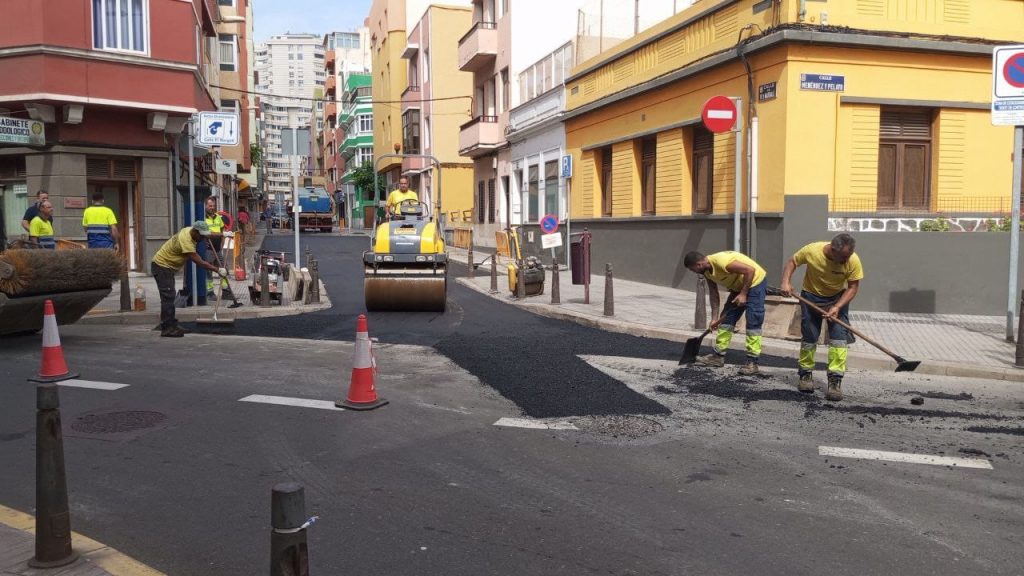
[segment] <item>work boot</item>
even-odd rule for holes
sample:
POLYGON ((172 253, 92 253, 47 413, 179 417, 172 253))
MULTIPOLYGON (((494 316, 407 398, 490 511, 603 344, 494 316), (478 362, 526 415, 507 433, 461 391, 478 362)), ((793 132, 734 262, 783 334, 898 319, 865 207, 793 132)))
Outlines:
POLYGON ((798 389, 800 392, 813 394, 815 392, 816 386, 811 373, 810 373, 800 375, 800 381, 799 379, 798 389))
POLYGON ((757 363, 749 359, 738 371, 739 374, 745 376, 752 376, 760 374, 759 368, 757 363))
POLYGON ((161 331, 161 337, 174 337, 176 338, 185 336, 185 330, 178 326, 174 326, 161 331))
POLYGON ((711 367, 724 367, 724 356, 713 353, 697 357, 697 362, 703 365, 711 367))
POLYGON ((827 391, 825 396, 826 400, 836 402, 840 401, 844 398, 841 390, 842 382, 842 377, 835 375, 828 375, 828 382, 827 391))

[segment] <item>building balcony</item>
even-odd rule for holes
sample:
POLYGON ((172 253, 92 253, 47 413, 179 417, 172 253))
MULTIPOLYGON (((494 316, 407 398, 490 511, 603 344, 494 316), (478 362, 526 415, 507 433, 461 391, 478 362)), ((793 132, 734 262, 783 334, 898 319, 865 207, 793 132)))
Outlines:
POLYGON ((421 89, 419 85, 410 85, 402 92, 401 97, 402 101, 410 100, 408 101, 417 100, 417 102, 420 98, 419 94, 421 89))
POLYGON ((498 49, 498 34, 495 23, 481 21, 474 24, 472 28, 460 39, 458 47, 458 64, 461 71, 474 72, 481 69, 485 66, 493 63, 496 58, 498 49))
POLYGON ((326 79, 324 87, 326 96, 332 98, 336 95, 337 82, 337 78, 333 74, 329 74, 326 79))
POLYGON ((332 102, 328 102, 325 106, 325 119, 329 122, 337 116, 338 107, 337 103, 332 102))
POLYGON ((474 158, 485 155, 499 147, 503 142, 503 136, 498 116, 478 116, 460 127, 459 140, 459 155, 474 158))
POLYGON ((327 72, 332 75, 335 71, 336 59, 336 50, 329 50, 325 52, 325 67, 327 72))

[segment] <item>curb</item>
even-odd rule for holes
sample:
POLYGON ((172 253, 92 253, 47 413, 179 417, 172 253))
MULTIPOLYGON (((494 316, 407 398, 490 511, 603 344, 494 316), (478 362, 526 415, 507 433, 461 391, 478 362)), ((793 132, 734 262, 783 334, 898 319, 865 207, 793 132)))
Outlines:
MULTIPOLYGON (((112 548, 76 532, 72 532, 72 548, 80 554, 80 559, 73 564, 61 569, 61 574, 73 575, 77 566, 89 571, 88 574, 95 574, 95 570, 81 564, 87 563, 102 569, 112 576, 166 576, 166 574, 150 567, 112 548)), ((0 524, 30 534, 34 535, 36 520, 34 516, 0 505, 0 524)), ((34 574, 38 571, 26 567, 26 574, 34 574)))
MULTIPOLYGON (((555 305, 517 301, 513 299, 504 299, 477 285, 470 278, 457 278, 460 284, 487 296, 527 310, 540 316, 574 322, 578 324, 606 331, 679 342, 684 342, 689 338, 700 335, 700 331, 694 331, 644 326, 601 316, 590 316, 554 309, 555 305)), ((925 360, 913 373, 922 374, 1018 382, 1024 382, 1024 370, 1011 367, 984 367, 925 360)), ((897 365, 892 359, 852 352, 848 358, 856 364, 855 368, 871 371, 894 371, 897 365)), ((777 356, 796 356, 799 344, 766 337, 763 350, 777 356)), ((827 358, 823 352, 819 352, 819 361, 827 358)), ((732 348, 742 350, 738 343, 734 342, 732 348)))

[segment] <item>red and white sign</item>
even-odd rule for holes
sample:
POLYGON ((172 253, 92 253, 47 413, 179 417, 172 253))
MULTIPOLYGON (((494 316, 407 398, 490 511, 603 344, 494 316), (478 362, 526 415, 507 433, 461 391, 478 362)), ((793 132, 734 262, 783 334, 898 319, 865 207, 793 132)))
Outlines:
POLYGON ((723 96, 714 96, 705 103, 702 112, 702 119, 706 128, 712 132, 717 133, 721 133, 731 131, 735 125, 737 120, 737 110, 733 101, 727 97, 723 96))

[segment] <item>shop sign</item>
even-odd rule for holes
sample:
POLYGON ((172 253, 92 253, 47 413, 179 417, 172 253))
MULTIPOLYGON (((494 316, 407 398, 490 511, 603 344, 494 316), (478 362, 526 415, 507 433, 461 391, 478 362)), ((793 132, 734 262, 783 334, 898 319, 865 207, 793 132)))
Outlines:
POLYGON ((38 121, 7 117, 0 117, 0 143, 6 143, 36 146, 41 146, 45 145, 45 133, 44 124, 38 121))

